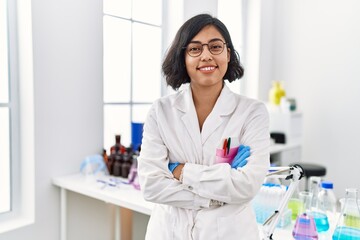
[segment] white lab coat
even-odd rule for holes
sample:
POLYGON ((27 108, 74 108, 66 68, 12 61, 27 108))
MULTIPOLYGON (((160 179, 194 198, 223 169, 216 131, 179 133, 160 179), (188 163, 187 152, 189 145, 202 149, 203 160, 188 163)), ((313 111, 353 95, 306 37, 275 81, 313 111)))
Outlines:
POLYGON ((145 122, 142 143, 142 148, 138 162, 139 179, 144 198, 149 201, 156 203, 149 221, 146 236, 147 240, 236 240, 246 240, 259 239, 258 227, 250 202, 259 190, 269 167, 269 124, 268 113, 264 104, 258 101, 235 94, 225 85, 212 111, 204 122, 201 133, 189 84, 183 90, 172 95, 161 98, 154 103, 145 122), (248 159, 248 164, 240 170, 232 169, 228 163, 215 164, 215 151, 224 139, 229 137, 238 138, 240 144, 251 146, 251 155, 248 159), (183 169, 183 183, 177 181, 168 169, 168 161, 186 163, 183 169), (226 202, 224 206, 208 206, 211 199, 226 202))

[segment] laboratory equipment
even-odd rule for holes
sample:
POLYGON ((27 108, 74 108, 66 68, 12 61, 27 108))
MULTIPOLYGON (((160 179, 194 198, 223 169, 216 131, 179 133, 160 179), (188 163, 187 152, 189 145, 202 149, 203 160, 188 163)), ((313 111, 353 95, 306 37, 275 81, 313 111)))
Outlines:
POLYGON ((291 215, 292 220, 296 220, 297 217, 300 213, 301 215, 301 210, 303 209, 303 205, 302 201, 298 198, 294 198, 294 197, 290 199, 288 203, 288 208, 291 209, 292 213, 292 217, 291 215))
POLYGON ((318 195, 320 191, 321 182, 321 178, 317 176, 311 176, 310 178, 309 176, 308 182, 309 186, 308 187, 309 191, 312 193, 311 208, 317 208, 318 202, 318 195))
POLYGON ((293 193, 297 188, 300 180, 304 175, 304 171, 300 165, 294 165, 289 167, 270 167, 271 172, 267 174, 267 177, 273 177, 281 179, 289 180, 291 181, 287 191, 282 200, 277 210, 275 210, 273 214, 264 222, 263 227, 263 240, 269 240, 273 239, 272 236, 277 224, 278 224, 279 220, 283 214, 286 209, 289 200, 293 193))
MULTIPOLYGON (((263 224, 274 212, 280 204, 281 201, 286 193, 287 189, 285 185, 270 183, 264 183, 255 197, 252 201, 252 206, 256 215, 256 219, 259 224, 263 224)), ((291 223, 291 210, 287 209, 289 210, 285 210, 283 215, 279 221, 276 227, 285 227, 291 223)))
POLYGON ((314 213, 312 210, 313 197, 314 197, 312 192, 308 191, 303 191, 299 193, 299 198, 302 203, 303 203, 303 207, 300 212, 301 214, 297 217, 295 225, 293 229, 292 236, 293 234, 294 239, 318 239, 317 225, 314 217, 314 213))
POLYGON ((298 216, 293 231, 293 235, 294 239, 301 240, 316 240, 318 239, 318 235, 314 218, 306 213, 303 213, 298 216))
POLYGON ((318 208, 324 212, 325 212, 331 223, 334 220, 337 209, 336 205, 337 201, 337 199, 333 190, 333 183, 328 181, 323 181, 321 184, 321 189, 318 195, 318 208))
POLYGON ((358 193, 357 189, 353 188, 348 188, 350 189, 346 189, 345 200, 343 204, 339 218, 334 232, 332 238, 334 240, 360 240, 360 210, 358 200, 358 193))
POLYGON ((325 209, 321 208, 320 207, 319 203, 318 196, 320 192, 321 178, 319 177, 313 176, 309 178, 309 189, 312 194, 311 206, 310 207, 308 214, 313 217, 316 224, 317 231, 318 233, 322 233, 328 231, 330 226, 329 223, 328 217, 325 209))

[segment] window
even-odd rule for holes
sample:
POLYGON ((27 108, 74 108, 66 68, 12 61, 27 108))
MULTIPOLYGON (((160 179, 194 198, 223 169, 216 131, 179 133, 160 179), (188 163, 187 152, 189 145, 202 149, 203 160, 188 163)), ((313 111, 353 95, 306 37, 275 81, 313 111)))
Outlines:
POLYGON ((34 111, 32 48, 31 1, 6 1, 0 1, 0 234, 24 226, 34 223, 34 111), (20 158, 24 155, 24 161, 20 158))
MULTIPOLYGON (((226 25, 230 33, 234 47, 238 52, 240 56, 240 62, 244 65, 244 35, 243 24, 244 20, 243 7, 243 0, 222 0, 218 2, 218 16, 221 21, 226 25)), ((227 83, 231 90, 235 92, 240 94, 240 93, 244 94, 244 86, 243 84, 244 80, 243 77, 240 81, 238 80, 231 83, 227 83)))
POLYGON ((10 129, 11 123, 12 103, 10 100, 12 96, 10 95, 9 76, 9 66, 8 55, 9 51, 8 40, 8 31, 7 6, 6 1, 0 1, 0 71, 0 197, 0 214, 2 213, 9 212, 11 208, 11 203, 10 170, 10 152, 11 144, 10 146, 11 133, 10 129))
POLYGON ((105 149, 109 149, 115 142, 115 134, 121 134, 121 141, 123 145, 129 146, 131 142, 131 122, 144 122, 148 111, 153 101, 161 96, 161 68, 162 32, 161 28, 162 20, 162 0, 124 0, 120 1, 116 0, 104 0, 103 34, 104 36, 104 83, 103 87, 104 103, 104 145, 105 149))

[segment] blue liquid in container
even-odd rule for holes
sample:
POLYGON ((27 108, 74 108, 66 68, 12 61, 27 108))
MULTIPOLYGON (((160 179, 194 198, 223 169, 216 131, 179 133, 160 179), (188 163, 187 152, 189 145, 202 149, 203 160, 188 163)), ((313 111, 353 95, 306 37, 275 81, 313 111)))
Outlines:
POLYGON ((360 230, 359 228, 345 227, 337 227, 334 232, 332 238, 334 240, 360 240, 360 230))
POLYGON ((309 215, 313 216, 316 226, 317 232, 323 232, 329 230, 329 222, 327 217, 326 214, 318 212, 311 212, 311 214, 309 215))

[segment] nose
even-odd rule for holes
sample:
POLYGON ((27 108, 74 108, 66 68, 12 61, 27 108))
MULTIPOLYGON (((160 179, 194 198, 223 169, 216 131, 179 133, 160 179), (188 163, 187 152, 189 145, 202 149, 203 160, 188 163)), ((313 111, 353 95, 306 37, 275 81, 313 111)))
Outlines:
POLYGON ((201 54, 201 60, 204 61, 208 61, 212 60, 212 55, 210 51, 209 52, 209 48, 208 44, 204 44, 202 45, 203 49, 203 50, 201 54), (205 47, 206 45, 206 49, 205 47))

